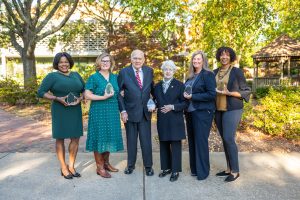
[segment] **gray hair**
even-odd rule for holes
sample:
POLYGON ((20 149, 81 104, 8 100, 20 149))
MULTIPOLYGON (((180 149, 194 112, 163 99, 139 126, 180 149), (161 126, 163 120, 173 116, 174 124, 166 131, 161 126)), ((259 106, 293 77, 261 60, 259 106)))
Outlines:
POLYGON ((167 60, 163 62, 161 68, 163 72, 167 66, 171 67, 174 72, 178 69, 177 68, 175 64, 172 60, 167 60))
POLYGON ((131 59, 137 54, 141 54, 144 58, 145 56, 145 55, 143 51, 138 49, 136 49, 132 51, 131 55, 131 59))
POLYGON ((190 64, 188 72, 188 77, 190 78, 194 77, 195 71, 193 64, 193 60, 195 56, 200 54, 201 55, 203 60, 203 64, 202 68, 208 71, 212 71, 208 68, 208 60, 206 55, 203 51, 199 50, 198 50, 196 51, 192 54, 192 56, 190 62, 190 64))

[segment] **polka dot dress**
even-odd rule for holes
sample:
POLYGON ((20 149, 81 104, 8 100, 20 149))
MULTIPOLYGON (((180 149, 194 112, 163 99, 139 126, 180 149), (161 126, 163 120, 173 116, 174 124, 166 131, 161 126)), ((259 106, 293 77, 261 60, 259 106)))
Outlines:
POLYGON ((123 144, 121 132, 120 116, 119 111, 118 104, 117 95, 119 91, 117 80, 117 75, 111 73, 108 81, 98 72, 90 76, 85 86, 85 90, 89 90, 96 95, 103 96, 105 91, 106 85, 111 82, 114 90, 114 96, 111 97, 105 100, 91 101, 89 113, 88 129, 87 136, 86 146, 86 150, 91 151, 96 151, 101 153, 107 151, 111 152, 115 152, 123 150, 123 144))

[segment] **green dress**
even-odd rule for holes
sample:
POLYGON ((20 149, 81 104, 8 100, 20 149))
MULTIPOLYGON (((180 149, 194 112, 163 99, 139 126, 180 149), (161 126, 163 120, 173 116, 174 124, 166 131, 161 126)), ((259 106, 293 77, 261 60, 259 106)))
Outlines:
MULTIPOLYGON (((58 139, 73 138, 77 138, 83 135, 82 114, 81 104, 74 106, 66 106, 56 101, 52 101, 51 109, 52 119, 52 134, 53 138, 58 139)), ((54 96, 61 97, 68 95, 70 92, 79 97, 84 90, 84 82, 80 75, 76 72, 70 72, 69 76, 58 72, 52 72, 47 75, 43 80, 38 90, 38 95, 41 99, 46 92, 50 91, 54 96)))
MULTIPOLYGON (((117 80, 117 75, 110 73, 109 77, 109 81, 112 85, 114 90, 114 96, 111 97, 105 100, 91 101, 89 113, 88 127, 86 145, 86 150, 91 151, 96 151, 100 153, 107 151, 111 152, 115 152, 123 150, 123 143, 121 131, 120 117, 118 105, 118 99, 117 99, 119 91, 117 80)), ((86 84, 85 89, 90 91, 96 95, 103 96, 105 91, 106 86, 109 82, 98 72, 97 72, 90 76, 86 84)))

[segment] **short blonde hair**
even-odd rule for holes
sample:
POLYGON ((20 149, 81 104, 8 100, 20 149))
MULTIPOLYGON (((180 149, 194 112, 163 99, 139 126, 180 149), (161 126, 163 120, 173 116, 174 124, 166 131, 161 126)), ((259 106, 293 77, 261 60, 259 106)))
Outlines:
POLYGON ((206 55, 203 51, 199 50, 195 51, 192 55, 190 62, 190 64, 188 72, 188 78, 190 78, 194 77, 195 73, 195 70, 193 64, 193 60, 195 56, 200 54, 201 55, 203 60, 203 64, 202 68, 206 70, 211 71, 208 67, 208 60, 206 55))
POLYGON ((171 67, 174 72, 178 69, 177 68, 175 64, 172 60, 167 60, 163 62, 161 68, 163 72, 167 66, 171 67))
POLYGON ((100 71, 101 69, 101 62, 104 57, 109 57, 110 61, 110 72, 112 72, 115 64, 113 57, 108 53, 104 52, 105 53, 100 54, 97 58, 95 62, 95 67, 96 71, 100 71))

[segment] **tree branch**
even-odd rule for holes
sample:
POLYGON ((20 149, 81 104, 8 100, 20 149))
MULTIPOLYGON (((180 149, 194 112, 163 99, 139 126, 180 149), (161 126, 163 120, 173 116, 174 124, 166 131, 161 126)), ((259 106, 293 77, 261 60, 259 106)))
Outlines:
MULTIPOLYGON (((59 7, 64 1, 62 0, 58 0, 60 1, 57 1, 53 8, 52 8, 50 12, 42 22, 36 29, 36 34, 38 34, 46 25, 53 16, 59 7)), ((78 3, 78 0, 75 0, 76 3, 78 3)))
POLYGON ((38 20, 39 19, 41 15, 40 16, 41 12, 41 0, 37 0, 36 11, 35 15, 32 20, 32 26, 35 27, 36 27, 38 20))
POLYGON ((12 0, 12 4, 13 4, 15 9, 17 12, 19 16, 25 23, 30 24, 30 22, 28 18, 27 19, 25 15, 24 14, 24 13, 17 2, 15 1, 17 0, 12 0))
POLYGON ((9 31, 8 33, 10 37, 10 40, 15 49, 20 53, 21 56, 23 48, 19 43, 18 43, 14 32, 13 31, 9 31))
POLYGON ((16 28, 18 28, 20 33, 21 31, 22 33, 22 23, 18 20, 11 7, 12 7, 10 3, 6 0, 2 0, 5 6, 6 10, 8 13, 8 15, 7 16, 12 18, 14 23, 15 23, 16 28))
POLYGON ((47 31, 39 36, 37 36, 36 40, 39 41, 44 38, 56 32, 62 28, 66 23, 75 10, 78 4, 78 1, 80 0, 75 0, 75 2, 73 4, 72 8, 61 22, 59 25, 53 28, 52 29, 52 30, 47 31))

